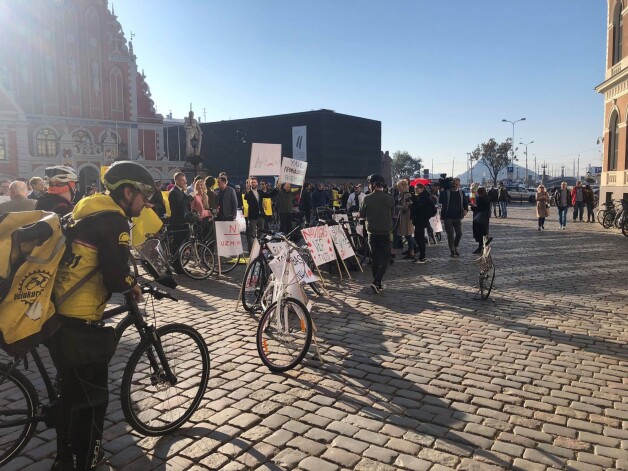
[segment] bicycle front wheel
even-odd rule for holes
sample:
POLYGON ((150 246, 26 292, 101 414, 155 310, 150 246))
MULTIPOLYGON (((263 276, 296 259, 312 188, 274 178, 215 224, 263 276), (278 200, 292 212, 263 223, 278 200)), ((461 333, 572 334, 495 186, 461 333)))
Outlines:
POLYGON ((160 436, 171 432, 182 426, 196 410, 205 393, 209 377, 210 360, 208 351, 204 338, 194 328, 181 324, 169 324, 156 329, 154 338, 144 339, 133 352, 124 371, 121 388, 121 405, 126 420, 133 429, 146 436, 160 436), (157 352, 161 348, 167 364, 163 363, 157 352), (172 372, 173 378, 168 378, 168 369, 172 372))
MULTIPOLYGON (((19 371, 13 370, 0 385, 0 467, 6 464, 18 454, 30 440, 36 429, 35 415, 38 408, 38 398, 37 393, 31 382, 19 371)), ((4 377, 9 370, 9 365, 0 364, 0 378, 4 377)))
POLYGON ((188 241, 182 245, 179 251, 179 262, 184 273, 189 277, 196 280, 200 280, 208 278, 214 272, 214 257, 210 248, 202 243, 198 242, 192 242, 188 241))
POLYGON ((312 321, 308 310, 299 300, 292 298, 287 298, 281 301, 281 310, 278 309, 278 303, 274 302, 267 308, 259 322, 256 338, 258 353, 263 363, 273 372, 282 372, 290 370, 299 364, 307 354, 312 338, 312 321))
POLYGON ((242 288, 242 305, 247 312, 250 312, 259 304, 266 285, 266 274, 263 260, 258 257, 250 263, 245 272, 242 288))
MULTIPOLYGON (((223 274, 230 272, 234 269, 240 265, 244 263, 244 259, 242 255, 232 256, 219 256, 217 248, 216 240, 214 238, 206 244, 212 249, 214 257, 217 265, 220 260, 220 272, 223 274)), ((217 270, 217 267, 214 269, 217 270)))
POLYGON ((615 216, 616 215, 608 212, 607 212, 604 217, 602 222, 602 226, 606 229, 608 229, 612 227, 614 222, 615 216))
POLYGON ((493 284, 495 276, 495 268, 491 258, 481 261, 480 269, 479 282, 481 298, 485 300, 489 297, 493 284))
POLYGON ((597 214, 597 219, 600 224, 603 225, 603 220, 606 213, 606 210, 599 210, 597 214))

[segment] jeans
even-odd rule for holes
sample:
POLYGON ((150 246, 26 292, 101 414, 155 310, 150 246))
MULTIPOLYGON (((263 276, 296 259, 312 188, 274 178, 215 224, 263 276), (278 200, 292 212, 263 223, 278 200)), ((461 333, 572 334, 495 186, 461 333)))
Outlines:
POLYGON ((253 245, 254 239, 257 238, 259 229, 264 229, 264 217, 260 217, 252 220, 248 218, 247 225, 247 231, 246 235, 249 253, 253 245))
POLYGON ((368 240, 372 261, 371 265, 374 282, 376 284, 380 284, 388 267, 391 256, 391 243, 389 235, 382 235, 368 234, 368 240))
POLYGON ((461 219, 453 219, 445 218, 444 221, 445 230, 447 234, 448 243, 450 251, 453 252, 458 246, 462 236, 462 232, 461 219), (453 236, 455 231, 455 237, 453 236))
POLYGON ((583 219, 583 215, 585 203, 581 200, 580 202, 576 201, 573 210, 573 220, 575 221, 579 218, 580 221, 584 220, 583 219))
POLYGON ((586 204, 587 212, 587 221, 589 222, 595 222, 593 208, 593 203, 588 203, 586 204))
POLYGON ((507 201, 499 201, 500 216, 503 217, 507 217, 507 201))
POLYGON ((563 207, 559 206, 558 208, 559 224, 564 227, 566 226, 567 217, 568 207, 563 207))
POLYGON ((415 227, 414 240, 418 247, 419 253, 418 257, 420 260, 425 259, 426 246, 425 241, 425 229, 429 226, 429 222, 424 221, 418 223, 415 227))

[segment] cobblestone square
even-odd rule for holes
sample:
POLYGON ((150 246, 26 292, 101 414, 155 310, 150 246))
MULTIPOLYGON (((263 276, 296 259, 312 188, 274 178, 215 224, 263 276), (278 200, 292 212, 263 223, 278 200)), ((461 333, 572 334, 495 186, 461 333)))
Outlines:
MULTIPOLYGON (((119 395, 122 371, 136 340, 129 331, 111 365, 110 400, 103 443, 109 463, 100 470, 180 469, 261 470, 387 470, 406 469, 426 471, 515 469, 532 471, 563 470, 598 471, 628 468, 628 240, 615 230, 604 230, 599 224, 573 223, 569 214, 567 230, 559 232, 555 207, 543 232, 537 232, 533 206, 511 206, 508 219, 491 219, 493 254, 497 274, 490 300, 477 300, 477 265, 469 217, 465 222, 460 259, 450 259, 445 240, 427 250, 428 263, 422 266, 399 260, 388 269, 383 294, 373 295, 368 287, 370 266, 351 280, 328 277, 330 297, 313 298, 320 360, 313 344, 303 364, 287 374, 271 374, 256 355, 255 332, 258 317, 234 309, 243 269, 223 278, 200 281, 181 279, 180 302, 157 303, 157 323, 180 322, 194 326, 205 336, 211 355, 210 387, 193 420, 174 435, 158 438, 137 436, 123 420, 119 395)), ((41 428, 24 453, 4 469, 11 470, 48 470, 55 452, 54 431, 41 428)))

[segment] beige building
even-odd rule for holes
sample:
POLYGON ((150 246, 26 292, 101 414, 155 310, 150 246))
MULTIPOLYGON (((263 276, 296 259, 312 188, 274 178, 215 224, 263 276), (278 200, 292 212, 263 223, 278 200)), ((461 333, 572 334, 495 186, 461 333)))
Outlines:
POLYGON ((628 18, 628 0, 608 0, 606 70, 604 82, 596 87, 596 91, 604 95, 604 147, 600 194, 600 200, 605 201, 612 199, 628 198, 628 45, 628 29, 624 28, 623 21, 628 18))

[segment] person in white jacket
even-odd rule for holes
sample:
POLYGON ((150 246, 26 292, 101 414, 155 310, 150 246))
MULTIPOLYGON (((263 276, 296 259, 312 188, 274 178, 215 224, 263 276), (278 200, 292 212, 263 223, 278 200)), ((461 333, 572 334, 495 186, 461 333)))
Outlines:
POLYGON ((358 211, 362 204, 363 198, 364 200, 365 195, 362 191, 362 187, 359 183, 354 187, 354 191, 350 194, 348 199, 346 208, 348 213, 358 211))

